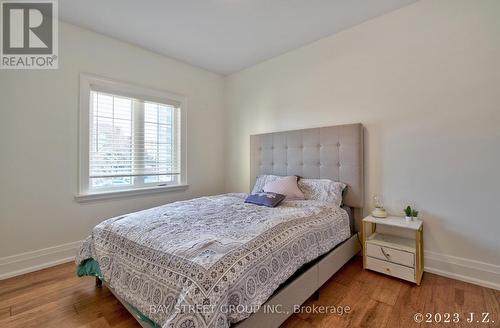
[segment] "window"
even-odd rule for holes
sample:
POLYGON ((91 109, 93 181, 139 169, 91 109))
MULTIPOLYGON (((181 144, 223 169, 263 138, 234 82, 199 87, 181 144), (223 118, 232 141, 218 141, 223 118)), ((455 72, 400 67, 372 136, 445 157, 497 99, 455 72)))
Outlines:
POLYGON ((90 195, 103 194, 116 196, 125 193, 136 193, 140 191, 159 191, 186 185, 184 164, 183 127, 184 99, 177 95, 151 90, 93 77, 82 75, 81 82, 81 119, 80 180, 80 197, 84 200, 90 195))

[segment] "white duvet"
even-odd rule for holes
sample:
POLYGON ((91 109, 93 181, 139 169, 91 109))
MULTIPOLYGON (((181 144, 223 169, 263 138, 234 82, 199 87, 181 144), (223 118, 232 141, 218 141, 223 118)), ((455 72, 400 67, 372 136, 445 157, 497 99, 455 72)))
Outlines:
POLYGON ((247 317, 268 299, 278 287, 303 265, 330 250, 350 236, 349 218, 346 211, 330 203, 315 201, 286 201, 276 208, 270 208, 244 203, 245 194, 226 194, 172 203, 158 207, 109 219, 96 226, 77 256, 77 264, 91 257, 98 262, 105 280, 121 298, 163 327, 195 328, 200 327, 226 327, 247 317))

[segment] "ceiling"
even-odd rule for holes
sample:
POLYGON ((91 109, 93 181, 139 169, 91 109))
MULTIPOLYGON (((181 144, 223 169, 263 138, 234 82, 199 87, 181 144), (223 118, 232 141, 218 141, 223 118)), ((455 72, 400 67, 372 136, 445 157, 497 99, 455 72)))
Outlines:
POLYGON ((61 0, 59 4, 59 15, 62 20, 139 46, 202 68, 221 74, 230 74, 353 26, 367 20, 412 3, 417 0, 147 0, 61 0))

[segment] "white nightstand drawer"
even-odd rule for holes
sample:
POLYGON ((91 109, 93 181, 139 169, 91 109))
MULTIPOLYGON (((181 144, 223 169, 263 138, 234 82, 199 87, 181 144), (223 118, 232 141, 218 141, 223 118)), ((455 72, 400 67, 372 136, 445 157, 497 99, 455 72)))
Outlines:
POLYGON ((415 220, 408 222, 403 218, 399 217, 377 218, 369 216, 362 220, 363 256, 363 268, 369 269, 416 283, 420 285, 423 273, 423 220, 415 220))
POLYGON ((366 259, 366 268, 369 269, 396 277, 413 282, 415 282, 415 273, 414 269, 404 266, 392 263, 374 258, 367 256, 366 259))
POLYGON ((412 253, 392 248, 380 246, 381 245, 373 244, 367 241, 366 248, 367 256, 373 257, 394 263, 401 264, 410 267, 414 267, 415 262, 414 259, 414 253, 412 253))

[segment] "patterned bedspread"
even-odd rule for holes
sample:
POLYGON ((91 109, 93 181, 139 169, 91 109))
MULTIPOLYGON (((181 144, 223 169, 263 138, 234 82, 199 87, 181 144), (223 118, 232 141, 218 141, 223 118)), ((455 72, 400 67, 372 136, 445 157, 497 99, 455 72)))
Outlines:
POLYGON ((77 257, 77 264, 91 258, 98 262, 104 279, 120 297, 163 327, 195 328, 200 327, 226 327, 247 317, 268 299, 278 287, 303 265, 323 254, 350 237, 348 213, 338 207, 324 202, 310 201, 285 201, 277 208, 270 208, 244 203, 245 194, 225 194, 173 203, 107 220, 96 226, 81 248, 77 257))

